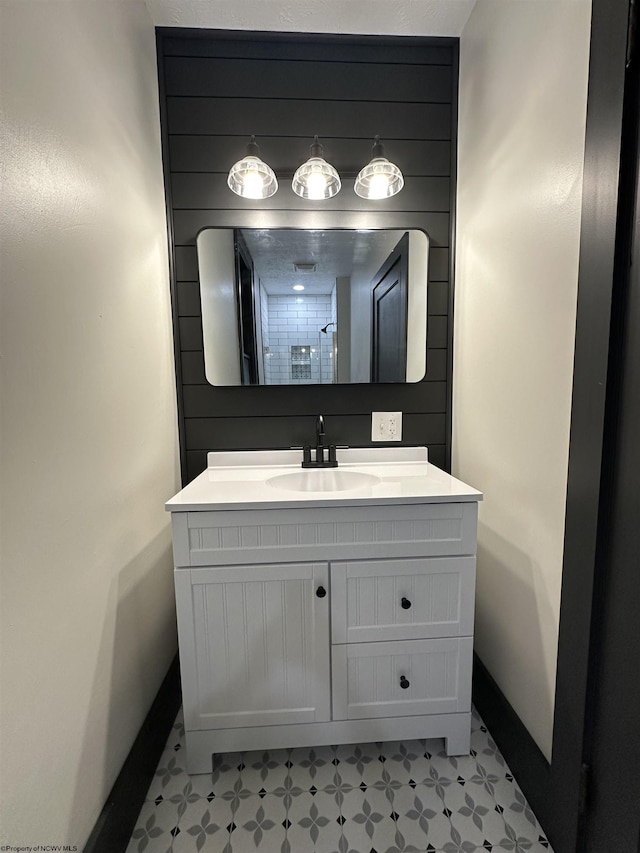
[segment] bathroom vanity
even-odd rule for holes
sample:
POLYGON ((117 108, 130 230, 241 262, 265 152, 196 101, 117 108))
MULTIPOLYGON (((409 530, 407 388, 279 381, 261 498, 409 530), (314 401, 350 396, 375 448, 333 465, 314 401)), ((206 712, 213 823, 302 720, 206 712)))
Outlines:
POLYGON ((428 463, 426 448, 338 449, 338 468, 302 470, 302 450, 210 453, 206 470, 165 505, 172 514, 176 596, 188 772, 210 772, 213 752, 417 738, 445 738, 448 755, 469 752, 477 510, 482 494, 428 463))

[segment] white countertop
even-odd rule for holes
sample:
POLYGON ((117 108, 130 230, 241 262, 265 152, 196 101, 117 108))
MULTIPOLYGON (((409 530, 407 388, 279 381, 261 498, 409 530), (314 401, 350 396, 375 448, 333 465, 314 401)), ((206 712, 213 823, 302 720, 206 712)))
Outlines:
POLYGON ((271 485, 266 481, 280 475, 301 471, 302 450, 222 452, 209 452, 207 469, 165 504, 169 512, 213 510, 232 510, 373 505, 435 503, 481 501, 483 496, 481 492, 427 462, 427 448, 378 448, 339 448, 337 452, 338 468, 321 470, 369 474, 378 479, 373 484, 339 491, 297 491, 271 485))

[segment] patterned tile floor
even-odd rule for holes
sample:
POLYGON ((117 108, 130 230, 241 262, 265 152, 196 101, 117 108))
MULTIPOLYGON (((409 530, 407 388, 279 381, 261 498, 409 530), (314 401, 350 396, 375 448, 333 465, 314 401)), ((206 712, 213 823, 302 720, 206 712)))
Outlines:
POLYGON ((527 802, 479 716, 474 711, 471 755, 447 758, 442 739, 222 754, 216 757, 213 774, 190 776, 185 773, 182 713, 176 721, 127 848, 127 853, 194 853, 374 853, 401 853, 405 851, 464 853, 486 852, 541 853, 552 849, 527 802))

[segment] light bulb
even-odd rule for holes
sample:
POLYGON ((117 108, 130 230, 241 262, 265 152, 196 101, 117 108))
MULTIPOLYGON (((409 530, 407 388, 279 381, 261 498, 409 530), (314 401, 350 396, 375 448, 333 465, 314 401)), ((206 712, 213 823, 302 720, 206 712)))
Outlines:
POLYGON ((387 197, 389 188, 389 180, 386 174, 374 174, 370 182, 368 196, 371 199, 381 199, 387 197))
POLYGON ((256 171, 250 170, 242 177, 243 191, 243 196, 247 198, 256 199, 260 199, 263 197, 264 187, 264 178, 256 171))
POLYGON ((314 200, 320 200, 325 198, 327 183, 326 177, 321 172, 312 172, 307 179, 308 195, 309 199, 314 200))

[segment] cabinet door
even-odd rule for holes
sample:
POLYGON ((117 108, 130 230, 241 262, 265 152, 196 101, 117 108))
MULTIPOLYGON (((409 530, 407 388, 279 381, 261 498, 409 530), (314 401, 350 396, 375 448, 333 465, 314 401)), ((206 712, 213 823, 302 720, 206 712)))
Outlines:
POLYGON ((188 729, 208 729, 326 721, 330 719, 328 568, 326 564, 262 565, 176 570, 175 575, 185 722, 188 729))
POLYGON ((341 562, 331 563, 332 621, 332 642, 337 644, 364 642, 463 636, 470 636, 473 632, 475 577, 475 557, 430 557, 432 558, 341 562))

